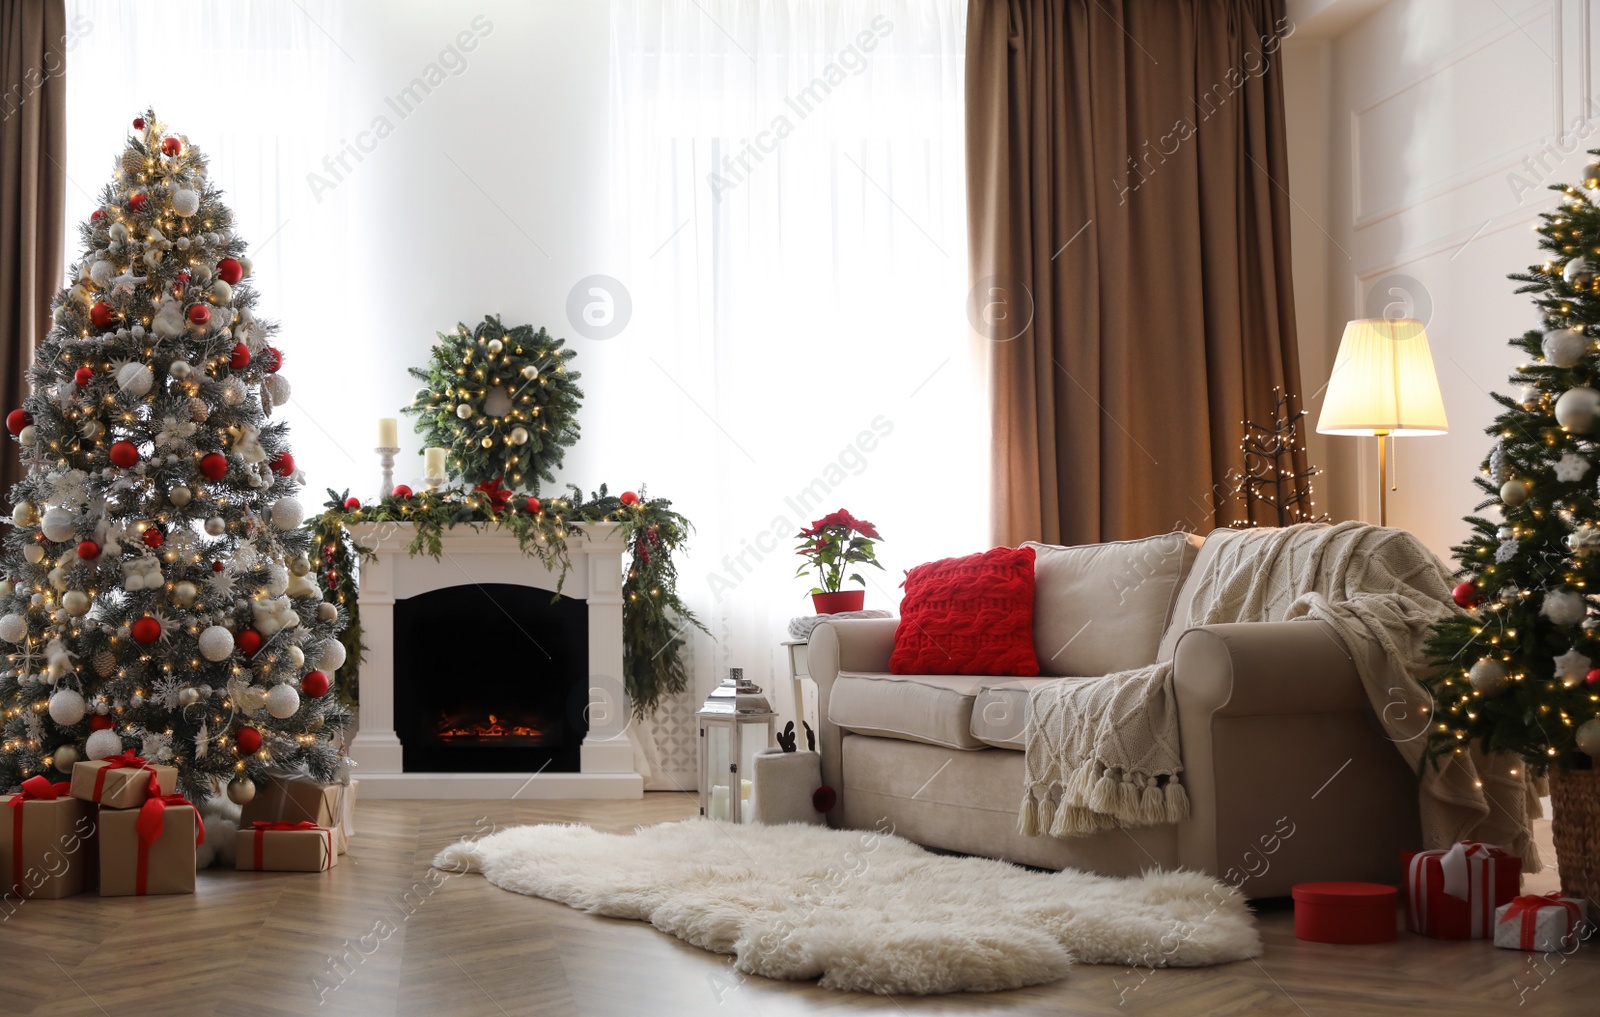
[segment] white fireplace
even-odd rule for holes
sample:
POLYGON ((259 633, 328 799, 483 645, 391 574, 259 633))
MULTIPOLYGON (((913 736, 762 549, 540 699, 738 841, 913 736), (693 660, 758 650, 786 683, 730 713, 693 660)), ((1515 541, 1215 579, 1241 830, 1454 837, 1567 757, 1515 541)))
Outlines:
MULTIPOLYGON (((406 552, 416 533, 411 524, 363 524, 351 528, 355 541, 377 553, 360 566, 359 609, 368 654, 359 671, 359 727, 350 747, 363 798, 640 798, 644 787, 629 726, 631 707, 623 687, 622 558, 627 543, 618 523, 588 524, 566 538, 572 567, 562 587, 562 596, 586 603, 588 702, 578 704, 588 721, 578 752, 579 772, 550 772, 548 768, 523 772, 409 772, 405 765, 405 747, 396 729, 396 651, 415 632, 396 633, 396 606, 406 599, 453 588, 504 585, 555 591, 557 577, 535 558, 522 553, 514 536, 493 526, 479 532, 465 527, 445 531, 441 558, 406 552)), ((474 668, 472 633, 438 634, 459 644, 459 672, 437 676, 441 682, 471 682, 474 668)))

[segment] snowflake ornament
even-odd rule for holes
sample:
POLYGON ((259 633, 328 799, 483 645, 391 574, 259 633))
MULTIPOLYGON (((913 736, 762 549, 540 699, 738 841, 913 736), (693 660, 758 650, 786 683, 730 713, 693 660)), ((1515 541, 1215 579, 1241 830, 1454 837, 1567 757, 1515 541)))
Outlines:
POLYGON ((1556 677, 1569 687, 1583 681, 1591 666, 1591 659, 1578 651, 1573 647, 1563 654, 1553 657, 1556 677))
POLYGON ((1495 556, 1497 563, 1505 563, 1514 559, 1520 552, 1520 542, 1514 538, 1502 543, 1496 551, 1495 556))
POLYGON ((1589 471, 1590 465, 1586 458, 1574 452, 1568 451, 1554 464, 1554 471, 1557 479, 1562 482, 1573 483, 1581 481, 1589 471))

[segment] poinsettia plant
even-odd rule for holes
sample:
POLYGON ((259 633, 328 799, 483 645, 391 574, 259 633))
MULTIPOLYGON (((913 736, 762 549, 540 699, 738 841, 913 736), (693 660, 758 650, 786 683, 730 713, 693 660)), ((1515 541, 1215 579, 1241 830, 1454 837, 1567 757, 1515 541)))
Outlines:
POLYGON ((796 572, 796 576, 803 576, 815 568, 819 584, 809 592, 815 594, 839 592, 842 584, 847 580, 865 585, 865 579, 857 572, 847 570, 865 564, 882 569, 875 555, 875 541, 883 539, 872 523, 855 518, 848 510, 842 508, 824 516, 799 532, 796 553, 806 561, 796 572))

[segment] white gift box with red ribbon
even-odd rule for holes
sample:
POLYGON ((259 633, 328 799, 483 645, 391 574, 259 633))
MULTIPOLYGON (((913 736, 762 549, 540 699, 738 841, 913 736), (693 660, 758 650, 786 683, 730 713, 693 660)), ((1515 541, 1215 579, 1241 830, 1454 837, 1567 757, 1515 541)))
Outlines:
POLYGON ((1494 942, 1497 947, 1530 951, 1571 953, 1587 935, 1587 900, 1564 897, 1557 891, 1542 896, 1524 895, 1497 909, 1494 931, 1494 942))

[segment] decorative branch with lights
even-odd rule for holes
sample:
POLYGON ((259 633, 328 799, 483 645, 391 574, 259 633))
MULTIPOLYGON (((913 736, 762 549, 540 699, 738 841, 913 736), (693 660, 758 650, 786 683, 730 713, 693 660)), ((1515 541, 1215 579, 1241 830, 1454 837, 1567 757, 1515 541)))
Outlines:
POLYGON ((506 329, 496 316, 489 316, 472 331, 462 324, 452 333, 440 333, 426 368, 410 368, 411 375, 427 383, 403 412, 417 415, 416 430, 424 434, 426 444, 450 450, 445 462, 450 478, 462 478, 469 484, 499 481, 513 491, 537 491, 541 481, 554 482, 553 471, 580 434, 576 415, 584 393, 575 384, 580 375, 565 364, 574 354, 544 329, 524 325, 506 329))
POLYGON ((1518 293, 1531 293, 1547 327, 1510 341, 1528 359, 1509 378, 1519 395, 1492 394, 1502 410, 1486 430, 1494 443, 1474 482, 1487 497, 1474 510, 1497 509, 1501 520, 1470 516, 1471 536, 1453 549, 1462 579, 1453 596, 1466 612, 1442 621, 1427 646, 1438 671, 1426 683, 1435 701, 1428 750, 1435 757, 1478 742, 1486 752, 1516 753, 1534 770, 1589 770, 1600 747, 1600 618, 1592 591, 1600 581, 1600 470, 1600 392, 1594 388, 1600 369, 1594 337, 1600 330, 1600 164, 1588 169, 1583 187, 1557 186, 1563 199, 1555 211, 1541 215, 1537 231, 1548 260, 1510 278, 1522 283, 1518 293))
POLYGON ((330 491, 326 510, 309 524, 316 541, 319 585, 349 618, 343 637, 347 655, 337 676, 340 689, 355 693, 365 649, 360 640, 357 575, 353 564, 371 551, 357 544, 348 527, 358 523, 408 523, 416 530, 407 552, 441 557, 444 531, 460 525, 478 530, 494 525, 515 534, 522 552, 537 558, 557 576, 558 592, 571 565, 567 549, 567 535, 582 532, 585 523, 620 522, 630 548, 623 584, 624 683, 637 716, 653 714, 663 698, 685 691, 689 677, 683 653, 689 628, 707 629, 679 598, 674 556, 685 547, 692 525, 663 498, 651 498, 629 491, 613 497, 604 485, 586 500, 581 489, 571 485, 569 496, 547 499, 513 496, 491 482, 474 487, 415 492, 404 486, 375 505, 363 507, 346 495, 330 491))
POLYGON ((83 252, 54 303, 54 323, 29 368, 30 395, 6 417, 28 473, 11 491, 13 528, 6 534, 0 596, 0 706, 4 712, 0 789, 80 759, 113 756, 129 748, 178 769, 181 792, 192 797, 215 794, 223 784, 242 802, 269 766, 308 770, 321 780, 334 778, 345 762, 338 737, 349 718, 326 677, 344 662, 339 609, 323 599, 313 578, 287 427, 269 414, 290 395, 272 323, 255 318, 249 258, 199 150, 148 112, 139 118, 94 211, 80 230, 83 252))
POLYGON ((1277 526, 1328 521, 1327 513, 1316 513, 1311 479, 1322 474, 1321 468, 1301 466, 1306 450, 1298 429, 1307 411, 1293 409, 1293 396, 1276 385, 1272 391, 1274 400, 1270 422, 1264 425, 1245 420, 1245 434, 1238 447, 1244 455, 1244 473, 1238 477, 1233 494, 1243 498, 1245 507, 1244 517, 1233 521, 1233 526, 1258 526, 1260 522, 1257 517, 1258 507, 1264 507, 1274 514, 1277 526))

